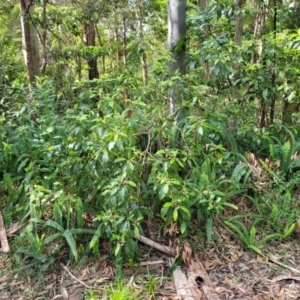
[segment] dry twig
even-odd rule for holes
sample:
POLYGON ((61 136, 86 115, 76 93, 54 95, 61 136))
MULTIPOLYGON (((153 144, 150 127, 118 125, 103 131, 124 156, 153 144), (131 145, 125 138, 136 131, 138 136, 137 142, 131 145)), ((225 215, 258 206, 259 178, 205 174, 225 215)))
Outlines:
POLYGON ((74 276, 68 269, 67 267, 62 264, 61 265, 70 276, 76 281, 85 287, 89 289, 91 289, 91 287, 87 285, 82 281, 74 276))

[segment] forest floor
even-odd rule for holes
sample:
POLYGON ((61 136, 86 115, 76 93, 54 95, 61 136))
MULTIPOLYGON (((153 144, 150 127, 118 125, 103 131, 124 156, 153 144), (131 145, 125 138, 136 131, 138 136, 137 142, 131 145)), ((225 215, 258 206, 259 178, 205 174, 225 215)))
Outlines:
MULTIPOLYGON (((191 259, 200 261, 209 278, 216 296, 215 298, 209 298, 203 294, 196 299, 233 299, 239 300, 253 299, 257 300, 264 299, 300 299, 300 273, 297 269, 300 264, 300 241, 295 239, 273 242, 263 249, 264 256, 259 255, 253 251, 242 247, 226 228, 221 225, 215 229, 214 236, 218 236, 208 245, 199 244, 196 237, 190 237, 190 244, 193 251, 191 259)), ((0 254, 0 300, 20 300, 63 299, 80 300, 113 299, 113 297, 107 295, 107 289, 112 286, 119 287, 113 284, 116 271, 113 262, 113 258, 110 254, 101 255, 97 258, 92 257, 83 265, 74 267, 68 266, 66 260, 62 260, 49 270, 39 274, 28 268, 20 269, 14 272, 10 254, 0 254)), ((141 264, 134 266, 124 266, 123 270, 124 280, 121 286, 129 287, 131 291, 136 292, 136 299, 161 300, 182 299, 177 293, 172 276, 172 272, 168 272, 169 266, 169 256, 140 243, 142 255, 141 264)), ((183 272, 187 272, 187 266, 183 263, 180 267, 183 272)), ((128 299, 122 296, 114 299, 128 299)), ((198 282, 200 291, 202 282, 198 282)), ((166 240, 161 240, 160 243, 166 243, 166 240)))

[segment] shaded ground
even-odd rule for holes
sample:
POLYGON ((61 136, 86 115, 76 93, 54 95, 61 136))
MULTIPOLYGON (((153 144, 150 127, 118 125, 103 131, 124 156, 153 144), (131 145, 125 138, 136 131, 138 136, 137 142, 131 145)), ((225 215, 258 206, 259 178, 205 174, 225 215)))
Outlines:
MULTIPOLYGON (((238 299, 242 300, 251 299, 300 299, 300 275, 294 271, 271 262, 250 250, 244 249, 235 241, 229 237, 224 228, 218 228, 218 240, 205 247, 194 241, 193 250, 193 257, 200 259, 207 272, 220 299, 238 299)), ((97 259, 93 258, 81 267, 72 268, 60 263, 50 271, 46 271, 42 276, 32 272, 30 268, 21 270, 16 273, 11 272, 10 255, 0 254, 0 300, 28 299, 69 299, 73 300, 92 299, 109 299, 106 294, 107 287, 112 285, 115 277, 115 269, 109 256, 97 259)), ((124 267, 123 272, 126 276, 125 283, 141 294, 143 299, 157 299, 161 300, 172 299, 181 299, 177 296, 171 273, 168 275, 168 257, 144 245, 140 245, 144 254, 142 261, 149 267, 141 265, 133 267, 124 267), (149 262, 157 262, 153 266, 149 262)), ((300 266, 300 241, 292 240, 279 243, 274 243, 264 250, 265 254, 273 259, 293 268, 300 266)), ((185 265, 181 265, 182 270, 186 271, 185 265)), ((193 244, 193 236, 190 243, 193 244)))

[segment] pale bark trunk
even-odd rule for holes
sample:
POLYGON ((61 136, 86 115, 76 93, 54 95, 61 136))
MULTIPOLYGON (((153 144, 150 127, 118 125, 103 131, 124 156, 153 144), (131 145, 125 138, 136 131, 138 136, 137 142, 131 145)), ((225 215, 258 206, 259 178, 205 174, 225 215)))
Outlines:
MULTIPOLYGON (((178 71, 180 75, 184 75, 186 73, 185 54, 185 41, 184 41, 186 33, 186 0, 169 0, 168 5, 168 48, 172 55, 172 60, 169 65, 169 71, 171 75, 178 71)), ((170 110, 171 114, 177 113, 178 107, 179 98, 183 93, 183 91, 180 91, 177 86, 174 86, 171 94, 170 101, 170 110)))
POLYGON ((22 40, 24 59, 27 70, 27 74, 29 82, 33 84, 35 77, 40 75, 40 59, 38 45, 37 33, 33 26, 30 25, 30 14, 33 10, 32 3, 28 0, 19 0, 21 16, 22 40))
MULTIPOLYGON (((96 25, 95 28, 95 29, 98 40, 100 46, 103 47, 103 43, 101 37, 101 36, 97 27, 96 25)), ((105 55, 102 55, 101 59, 102 63, 102 74, 105 74, 106 72, 106 68, 105 63, 106 65, 105 59, 105 55)))
MULTIPOLYGON (((208 60, 204 60, 204 68, 205 76, 205 80, 208 81, 210 77, 210 69, 208 60)), ((206 10, 209 4, 209 0, 199 0, 198 3, 199 6, 202 11, 206 10)), ((209 31, 208 25, 204 30, 205 31, 209 31)), ((201 41, 199 46, 200 50, 202 46, 201 41)))
POLYGON ((121 56, 119 44, 119 34, 117 21, 115 20, 114 37, 114 38, 117 48, 116 55, 117 53, 117 59, 118 71, 121 71, 121 56))
POLYGON ((199 0, 198 3, 198 4, 202 11, 203 11, 207 8, 208 4, 208 0, 199 0))
MULTIPOLYGON (((268 15, 269 9, 269 5, 268 3, 266 4, 260 5, 259 10, 256 15, 254 28, 253 43, 254 44, 255 39, 258 38, 257 50, 257 54, 258 56, 256 60, 257 63, 261 63, 262 61, 264 43, 263 45, 263 38, 262 40, 264 30, 268 15)), ((255 53, 253 53, 252 60, 253 64, 255 61, 255 53)))
MULTIPOLYGON (((254 51, 252 54, 252 63, 262 64, 263 62, 264 45, 263 40, 263 36, 265 28, 265 23, 266 25, 269 9, 269 2, 266 2, 266 3, 259 6, 259 9, 256 15, 254 29, 253 42, 253 46, 255 46, 255 40, 258 39, 257 50, 257 56, 255 60, 256 53, 254 51)), ((261 96, 260 106, 259 125, 260 128, 264 128, 268 123, 268 119, 267 106, 266 100, 261 96)))
POLYGON ((244 4, 244 0, 237 0, 236 5, 236 11, 235 30, 235 34, 234 39, 236 44, 240 46, 242 46, 242 42, 243 24, 243 18, 242 9, 244 4))
MULTIPOLYGON (((142 70, 143 84, 146 85, 148 84, 148 69, 146 57, 145 52, 141 53, 141 62, 142 70)), ((141 11, 139 7, 137 7, 136 14, 137 24, 138 30, 138 34, 140 43, 143 43, 144 37, 143 27, 141 19, 141 11)))
POLYGON ((126 19, 127 18, 123 17, 123 57, 124 69, 127 69, 127 54, 126 49, 127 45, 126 30, 126 19))
POLYGON ((42 0, 43 10, 43 16, 42 27, 41 42, 43 50, 43 62, 41 67, 41 71, 40 71, 42 75, 44 74, 48 63, 47 51, 46 49, 47 31, 47 15, 46 6, 48 2, 48 0, 42 0))

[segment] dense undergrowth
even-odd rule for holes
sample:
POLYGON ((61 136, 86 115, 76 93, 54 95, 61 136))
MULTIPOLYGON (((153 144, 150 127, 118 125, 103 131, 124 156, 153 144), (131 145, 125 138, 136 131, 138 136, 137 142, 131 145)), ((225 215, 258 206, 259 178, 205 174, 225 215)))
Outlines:
MULTIPOLYGON (((18 265, 29 261, 43 271, 56 261, 64 249, 69 249, 70 257, 76 261, 83 259, 88 255, 101 253, 101 243, 109 241, 118 264, 126 260, 139 259, 139 250, 134 235, 146 234, 144 222, 150 219, 161 220, 162 227, 172 227, 174 235, 186 238, 192 233, 209 242, 214 238, 214 220, 217 214, 246 246, 260 253, 262 248, 268 240, 285 238, 294 232, 299 213, 298 188, 300 177, 300 160, 297 155, 300 145, 297 141, 298 133, 281 125, 274 126, 269 129, 258 129, 255 124, 245 116, 223 113, 215 114, 209 106, 203 108, 204 96, 197 97, 189 106, 189 113, 176 124, 166 109, 163 96, 163 83, 161 94, 156 85, 150 85, 142 91, 130 89, 131 99, 122 100, 123 90, 118 79, 102 79, 92 83, 82 82, 75 84, 72 101, 68 101, 54 89, 51 79, 41 77, 31 89, 20 86, 12 86, 8 94, 12 95, 2 108, 0 135, 2 150, 0 154, 1 182, 1 207, 6 226, 16 222, 26 225, 14 240, 16 247, 14 256, 18 265), (251 204, 251 211, 243 211, 245 201, 251 204), (239 122, 238 129, 232 127, 232 122, 239 122), (103 87, 111 87, 111 91, 104 91, 103 87), (14 105, 9 104, 15 99, 14 105)), ((251 102, 246 109, 251 109, 251 102)))
MULTIPOLYGON (((108 244, 119 266, 126 260, 139 260, 139 248, 134 236, 149 233, 147 223, 152 222, 160 224, 157 235, 169 234, 183 240, 194 234, 202 242, 213 242, 218 238, 215 230, 216 220, 220 221, 247 247, 259 253, 268 242, 289 237, 299 232, 300 135, 299 130, 299 30, 280 25, 277 31, 269 24, 265 33, 258 37, 252 32, 259 5, 242 11, 248 24, 243 30, 243 44, 239 46, 234 42, 233 22, 235 18, 234 5, 215 2, 202 12, 191 3, 187 13, 186 59, 187 75, 168 74, 169 56, 165 47, 166 32, 165 27, 166 3, 160 4, 163 9, 160 16, 147 14, 143 22, 149 23, 143 40, 138 40, 134 28, 136 20, 132 21, 122 43, 104 34, 113 28, 119 29, 114 14, 109 19, 96 16, 98 29, 104 40, 96 47, 87 47, 83 42, 83 27, 87 24, 79 4, 64 11, 60 6, 48 8, 48 26, 38 29, 52 28, 46 48, 49 61, 44 73, 29 88, 21 55, 19 37, 8 31, 15 26, 10 7, 0 21, 3 33, 0 78, 0 205, 6 228, 16 222, 24 226, 12 240, 14 261, 18 267, 29 265, 43 271, 64 257, 77 262, 106 251, 108 244), (102 69, 98 79, 88 81, 88 60, 93 58, 102 69), (170 115, 169 95, 174 91, 178 93, 179 117, 170 115), (143 81, 141 71, 141 57, 147 62, 148 79, 143 81), (256 48, 263 42, 263 56, 256 48), (75 25, 73 11, 79 15, 75 25)), ((290 8, 281 11, 281 21, 290 20, 290 8)), ((15 18, 19 18, 18 6, 14 6, 15 18)))

